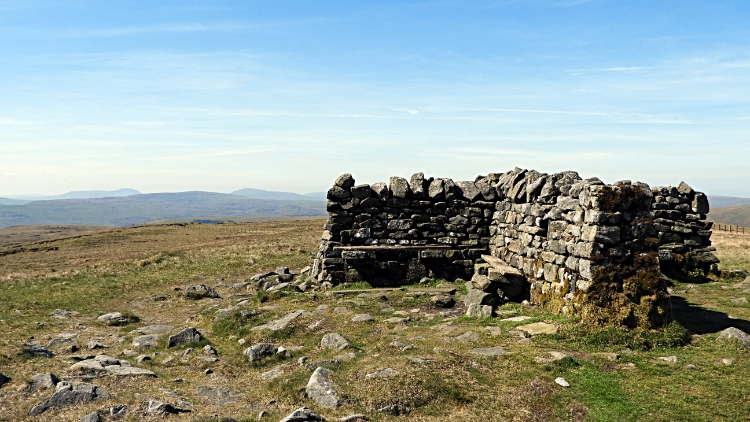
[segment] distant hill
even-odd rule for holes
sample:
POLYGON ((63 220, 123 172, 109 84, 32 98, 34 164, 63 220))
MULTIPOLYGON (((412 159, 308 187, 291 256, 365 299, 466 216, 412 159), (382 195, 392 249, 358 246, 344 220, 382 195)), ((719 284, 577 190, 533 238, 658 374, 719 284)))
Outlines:
POLYGON ((7 205, 23 205, 32 201, 28 200, 16 199, 4 198, 0 198, 0 206, 7 205))
MULTIPOLYGON (((95 190, 89 191, 73 191, 59 195, 14 195, 8 196, 8 199, 22 201, 24 204, 32 201, 45 200, 72 199, 88 199, 114 197, 122 197, 141 194, 140 192, 134 189, 126 188, 110 191, 95 190)), ((19 204, 4 204, 7 205, 21 205, 19 204)), ((4 198, 0 198, 0 203, 4 198)))
POLYGON ((742 205, 740 206, 733 206, 714 208, 712 206, 709 213, 706 218, 710 221, 744 227, 750 227, 750 205, 742 205))
POLYGON ((278 200, 294 200, 317 201, 326 201, 326 192, 320 192, 304 194, 300 194, 288 192, 269 191, 251 188, 245 188, 232 192, 232 194, 242 196, 259 199, 278 200))
POLYGON ((307 200, 292 201, 278 200, 262 200, 233 195, 208 192, 182 192, 174 193, 144 194, 121 197, 86 199, 69 199, 46 201, 36 201, 23 205, 8 205, 0 207, 0 228, 18 225, 62 224, 124 226, 139 224, 154 220, 184 217, 260 215, 311 216, 326 214, 324 202, 307 200))
POLYGON ((269 222, 295 220, 322 219, 326 217, 321 215, 311 216, 296 216, 274 215, 240 215, 238 216, 213 216, 191 217, 184 217, 165 219, 154 220, 146 222, 145 224, 163 224, 186 223, 202 223, 206 224, 217 223, 228 223, 232 222, 236 223, 257 222, 269 222))
POLYGON ((726 196, 710 195, 708 196, 709 204, 711 209, 715 208, 746 205, 750 205, 750 198, 732 197, 726 196))

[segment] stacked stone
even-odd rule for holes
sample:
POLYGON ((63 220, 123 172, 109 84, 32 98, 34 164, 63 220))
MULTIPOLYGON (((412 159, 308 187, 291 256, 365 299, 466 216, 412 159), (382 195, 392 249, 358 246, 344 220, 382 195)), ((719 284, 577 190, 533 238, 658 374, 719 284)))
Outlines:
MULTIPOLYGON (((713 264, 718 263, 718 259, 712 253, 715 249, 711 247, 711 222, 706 221, 706 215, 709 211, 709 204, 705 193, 695 191, 688 184, 683 181, 677 187, 671 186, 652 187, 654 201, 651 207, 654 226, 658 233, 659 243, 659 258, 661 262, 673 263, 677 261, 683 262, 682 266, 689 265, 705 269, 713 264), (688 263, 678 257, 689 253, 692 259, 688 263)), ((689 271, 694 268, 684 268, 689 271)))
POLYGON ((517 168, 500 177, 495 187, 499 195, 507 199, 497 202, 491 230, 494 240, 491 253, 523 272, 532 283, 531 292, 535 301, 551 297, 564 298, 566 307, 579 291, 587 292, 594 279, 594 270, 627 260, 635 253, 652 252, 655 248, 654 229, 650 221, 651 192, 647 184, 622 181, 607 186, 599 178, 582 179, 576 172, 565 172, 549 175, 517 168))
POLYGON ((476 182, 468 181, 455 182, 449 178, 425 179, 424 173, 415 173, 409 181, 400 177, 392 177, 389 184, 381 183, 356 185, 351 173, 339 177, 327 194, 327 210, 329 215, 322 238, 323 239, 312 273, 320 279, 349 269, 346 261, 364 260, 368 255, 362 250, 351 250, 342 252, 338 246, 411 246, 420 258, 450 259, 452 263, 465 268, 459 275, 470 277, 475 260, 487 252, 491 241, 489 227, 495 206, 496 194, 487 177, 477 178, 476 182), (427 250, 430 245, 450 246, 450 251, 443 253, 427 250), (419 255, 418 247, 427 248, 419 255))

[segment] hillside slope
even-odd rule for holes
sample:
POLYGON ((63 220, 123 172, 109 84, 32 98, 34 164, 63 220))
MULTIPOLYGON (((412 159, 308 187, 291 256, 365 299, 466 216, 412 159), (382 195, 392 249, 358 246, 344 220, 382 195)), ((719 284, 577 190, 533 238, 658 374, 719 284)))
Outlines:
POLYGON ((728 207, 733 206, 750 205, 750 198, 734 197, 714 195, 709 195, 708 198, 711 208, 728 207))
POLYGON ((214 215, 230 216, 235 215, 299 215, 304 216, 325 214, 325 203, 321 201, 280 201, 253 199, 234 195, 206 192, 184 192, 137 195, 115 198, 56 200, 54 201, 37 201, 22 205, 10 205, 0 207, 0 228, 19 225, 62 224, 124 226, 138 224, 157 219, 214 215))
POLYGON ((287 200, 324 201, 326 200, 326 192, 320 192, 305 194, 300 194, 289 192, 272 191, 250 188, 245 188, 232 192, 231 195, 236 195, 259 199, 278 200, 287 200))
POLYGON ((741 206, 735 206, 715 208, 711 208, 707 218, 710 221, 745 227, 750 227, 750 205, 743 205, 741 206))

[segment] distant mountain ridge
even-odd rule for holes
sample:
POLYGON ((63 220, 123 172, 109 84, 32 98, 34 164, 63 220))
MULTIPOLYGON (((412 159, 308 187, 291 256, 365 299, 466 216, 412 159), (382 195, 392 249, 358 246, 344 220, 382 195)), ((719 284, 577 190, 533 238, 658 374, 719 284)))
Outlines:
POLYGON ((319 192, 304 194, 300 194, 289 192, 272 191, 250 188, 245 188, 233 192, 230 194, 259 199, 276 200, 294 200, 317 201, 326 201, 326 192, 319 192))
POLYGON ((295 201, 281 200, 264 200, 234 195, 209 192, 181 192, 175 193, 142 194, 129 196, 86 199, 67 199, 29 202, 23 205, 8 205, 0 206, 0 228, 22 225, 59 224, 123 226, 140 224, 153 220, 186 217, 249 215, 272 215, 309 216, 326 215, 325 201, 299 200, 295 201))
POLYGON ((64 194, 58 195, 11 195, 0 199, 0 204, 5 205, 20 205, 34 201, 47 200, 74 199, 90 199, 112 197, 122 197, 142 194, 138 191, 130 188, 124 188, 112 191, 95 190, 87 191, 72 191, 64 194), (5 203, 12 201, 16 203, 5 203))
POLYGON ((714 222, 745 227, 750 227, 750 205, 742 205, 738 206, 735 206, 711 208, 709 214, 707 215, 707 219, 714 222))
POLYGON ((750 198, 733 197, 727 196, 712 195, 708 195, 709 204, 711 209, 716 208, 733 206, 750 205, 750 198))

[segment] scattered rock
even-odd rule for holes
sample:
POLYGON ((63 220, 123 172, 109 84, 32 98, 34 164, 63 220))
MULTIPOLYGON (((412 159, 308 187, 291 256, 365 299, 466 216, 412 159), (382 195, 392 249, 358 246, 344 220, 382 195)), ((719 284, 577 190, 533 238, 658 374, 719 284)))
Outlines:
POLYGON ((237 401, 246 396, 243 394, 239 394, 231 390, 221 387, 214 387, 216 388, 201 386, 196 387, 196 396, 211 400, 217 400, 216 405, 223 406, 237 401))
POLYGON ((54 354, 45 348, 40 345, 33 343, 24 343, 25 348, 38 357, 49 358, 54 357, 54 354))
POLYGON ((131 319, 119 312, 113 312, 111 313, 105 314, 98 317, 97 320, 109 326, 118 326, 127 325, 131 319))
POLYGON ((414 348, 415 346, 416 345, 410 343, 399 341, 395 341, 391 343, 390 342, 390 346, 399 350, 403 352, 414 348))
POLYGON ((425 365, 435 361, 433 360, 435 359, 423 358, 415 356, 410 356, 409 359, 411 362, 420 365, 425 365))
POLYGON ((496 326, 488 326, 484 328, 489 332, 489 334, 492 336, 498 336, 502 334, 501 328, 496 326))
POLYGON ((193 327, 189 327, 184 329, 178 333, 169 337, 168 344, 169 348, 182 345, 189 344, 195 342, 199 342, 202 337, 200 333, 193 327))
POLYGON ((259 378, 266 379, 272 379, 276 378, 284 373, 283 366, 279 365, 268 371, 261 374, 259 378))
POLYGON ((466 316, 471 317, 487 318, 491 318, 493 313, 493 307, 488 305, 483 305, 476 303, 471 303, 467 309, 466 316))
POLYGON ((336 359, 342 361, 351 361, 355 359, 357 357, 355 353, 351 352, 350 353, 346 353, 336 356, 336 359))
POLYGON ((215 349, 210 345, 207 345, 203 347, 204 353, 211 355, 216 355, 217 353, 215 349))
POLYGON ((615 361, 619 359, 620 355, 616 353, 600 352, 602 353, 592 353, 592 356, 598 357, 606 359, 610 361, 615 361))
POLYGON ((112 407, 110 407, 109 412, 110 416, 114 418, 120 418, 126 416, 128 407, 124 404, 120 404, 112 407))
POLYGON ((477 348, 471 349, 471 352, 485 356, 489 357, 500 356, 510 353, 500 346, 496 346, 492 347, 477 348))
POLYGON ((473 331, 468 331, 456 337, 451 338, 453 341, 457 341, 463 343, 469 343, 481 340, 481 335, 473 331))
MULTIPOLYGON (((54 374, 50 373, 46 373, 42 374, 33 375, 32 379, 31 388, 35 390, 41 389, 45 389, 54 388, 60 381, 54 374)), ((0 385, 2 385, 1 381, 0 385)))
POLYGON ((410 320, 410 318, 407 318, 393 317, 388 319, 387 319, 384 321, 385 323, 394 324, 404 323, 410 320))
POLYGON ((557 377, 554 381, 559 385, 563 387, 570 387, 570 385, 565 379, 561 377, 557 377))
POLYGON ((395 311, 395 308, 391 305, 387 303, 382 302, 378 302, 378 306, 380 307, 380 311, 386 313, 395 311))
POLYGON ((728 358, 723 358, 722 361, 723 364, 727 366, 730 366, 734 364, 734 359, 728 358))
POLYGON ((386 368, 372 373, 366 374, 366 378, 381 377, 395 375, 399 374, 400 373, 396 371, 391 368, 386 368))
POLYGON ((103 420, 100 416, 98 412, 94 412, 89 414, 82 417, 78 422, 102 422, 103 420))
POLYGON ((331 333, 324 335, 320 343, 320 347, 323 349, 333 349, 342 350, 350 346, 351 342, 346 339, 341 335, 337 333, 331 333))
POLYGON ((312 314, 308 311, 304 310, 296 310, 286 315, 278 320, 272 321, 262 325, 258 326, 252 328, 251 331, 257 331, 267 329, 274 331, 280 330, 286 328, 289 323, 293 320, 299 317, 308 315, 312 314))
POLYGON ((746 348, 750 348, 750 335, 734 327, 729 327, 729 328, 722 330, 717 338, 717 341, 731 339, 735 339, 742 343, 746 348))
POLYGON ((623 370, 633 370, 637 369, 637 368, 635 364, 631 362, 629 362, 622 364, 619 368, 623 370))
POLYGON ((111 347, 93 340, 90 340, 87 345, 88 349, 92 350, 99 349, 109 348, 111 347))
POLYGON ((49 341, 46 347, 50 348, 69 345, 73 345, 78 343, 72 338, 76 335, 73 334, 61 333, 54 338, 49 341))
POLYGON ((548 364, 553 362, 563 360, 571 355, 561 352, 557 351, 549 351, 546 356, 539 356, 535 357, 535 362, 542 364, 548 364))
POLYGON ((140 364, 147 360, 152 360, 151 356, 145 355, 140 355, 136 358, 136 362, 140 364))
POLYGON ((171 404, 157 400, 151 399, 148 403, 147 412, 152 415, 169 414, 176 414, 181 413, 190 412, 190 410, 177 407, 171 404))
POLYGON ((34 406, 30 412, 31 416, 39 415, 49 409, 58 409, 84 403, 88 403, 97 400, 110 398, 110 395, 102 388, 93 384, 78 382, 59 382, 56 387, 56 392, 48 399, 34 406))
POLYGON ((696 369, 696 366, 693 364, 687 364, 686 366, 685 364, 685 369, 696 369))
POLYGON ((328 368, 337 367, 341 365, 340 361, 336 359, 328 359, 324 360, 318 361, 305 365, 308 370, 313 371, 321 367, 328 368))
POLYGON ((157 342, 160 338, 164 336, 163 334, 147 334, 149 335, 144 335, 133 338, 132 345, 141 350, 148 349, 156 347, 157 342))
POLYGON ((371 321, 375 319, 369 314, 365 313, 366 314, 359 314, 355 315, 352 319, 352 322, 362 322, 371 321))
POLYGON ((340 422, 348 422, 365 421, 369 421, 369 419, 366 415, 360 414, 355 414, 351 415, 340 418, 340 422))
POLYGON ((399 416, 400 414, 400 410, 397 404, 393 404, 391 405, 385 406, 376 410, 379 413, 388 413, 394 416, 399 416))
POLYGON ((531 319, 533 319, 533 317, 527 316, 515 316, 517 317, 512 317, 501 319, 501 321, 506 322, 520 322, 525 321, 531 319))
POLYGON ((169 325, 148 325, 150 326, 145 326, 131 331, 131 333, 154 334, 161 334, 166 333, 174 329, 174 327, 169 325))
POLYGON ((60 309, 56 309, 56 310, 52 312, 51 317, 59 319, 66 319, 69 317, 79 315, 79 313, 75 311, 66 310, 60 309))
POLYGON ((673 355, 674 356, 661 357, 657 358, 659 359, 666 362, 671 363, 675 363, 679 360, 678 359, 677 357, 673 355))
POLYGON ((552 335, 557 334, 558 328, 554 324, 550 324, 542 322, 538 322, 530 324, 516 327, 517 330, 525 332, 530 335, 536 335, 543 334, 552 335))
POLYGON ((306 390, 308 397, 320 406, 330 408, 336 408, 342 405, 343 401, 339 396, 334 385, 329 377, 333 372, 327 368, 319 367, 313 373, 306 387, 306 390))
POLYGON ((212 288, 204 284, 199 285, 195 285, 185 288, 184 293, 185 297, 190 299, 197 300, 204 298, 219 298, 218 293, 212 288))
POLYGON ((273 344, 267 343, 260 343, 252 346, 244 350, 243 354, 247 356, 250 361, 255 361, 263 359, 263 358, 273 356, 276 352, 276 348, 273 344))
POLYGON ((326 420, 310 409, 303 407, 296 410, 292 413, 286 417, 278 422, 320 422, 326 420))

